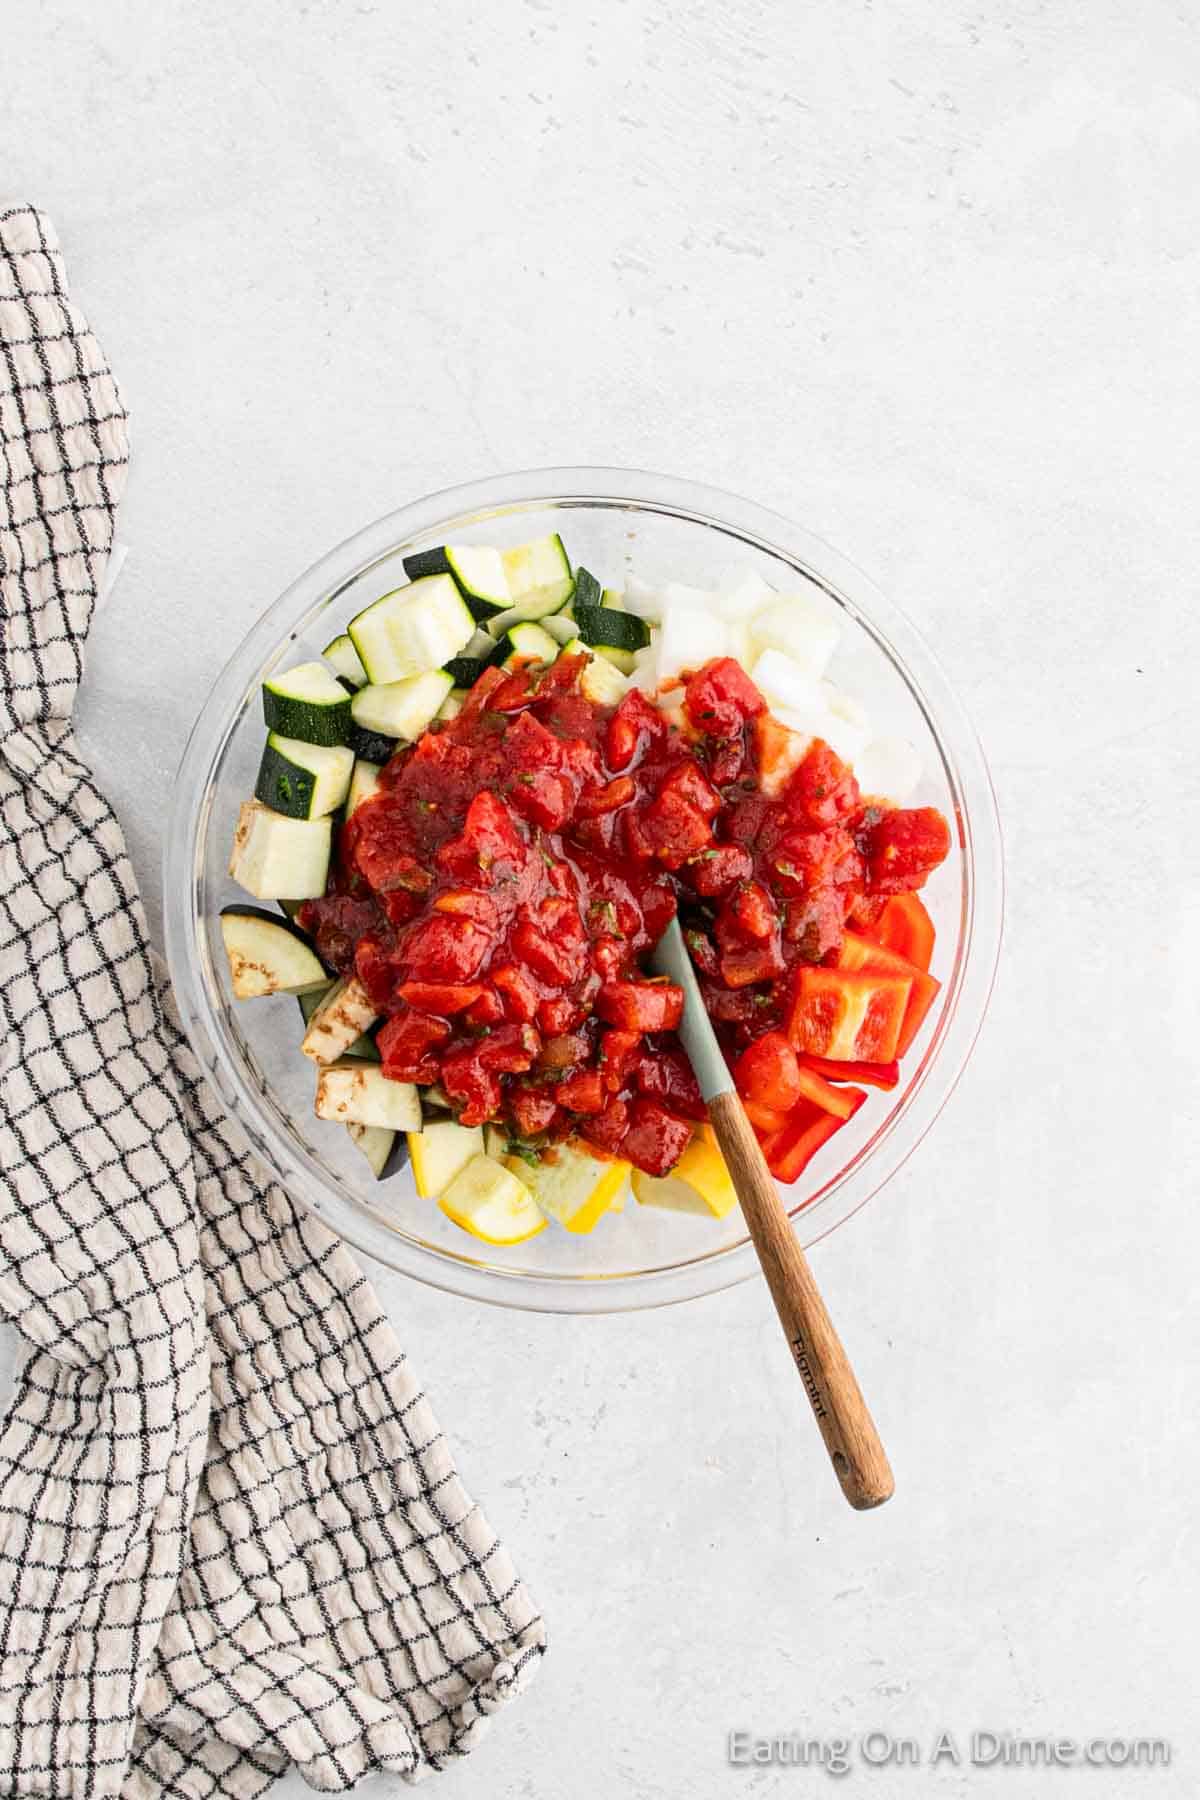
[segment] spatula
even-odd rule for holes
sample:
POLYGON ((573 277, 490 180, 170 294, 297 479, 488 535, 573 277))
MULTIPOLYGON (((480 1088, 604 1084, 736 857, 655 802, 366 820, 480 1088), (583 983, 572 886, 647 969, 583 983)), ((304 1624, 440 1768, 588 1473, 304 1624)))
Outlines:
POLYGON ((744 1110, 712 1028, 677 919, 672 921, 650 958, 656 970, 684 989, 684 1009, 679 1034, 696 1076, 779 1317, 835 1471, 848 1502, 858 1510, 885 1503, 894 1490, 893 1474, 866 1403, 744 1110))

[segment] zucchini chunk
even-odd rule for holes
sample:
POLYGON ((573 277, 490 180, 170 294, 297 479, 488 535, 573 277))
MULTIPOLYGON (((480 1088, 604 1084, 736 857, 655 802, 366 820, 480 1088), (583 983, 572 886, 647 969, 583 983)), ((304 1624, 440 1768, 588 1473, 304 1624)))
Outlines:
POLYGON ((576 569, 574 590, 571 603, 577 617, 580 606, 596 607, 603 604, 603 590, 600 581, 589 571, 581 566, 576 569))
POLYGON ((453 676, 444 669, 434 669, 413 677, 385 684, 371 684, 359 690, 354 696, 351 704, 355 723, 364 729, 409 742, 415 741, 432 721, 454 685, 453 676))
POLYGON ((371 763, 381 767, 389 761, 399 747, 396 738, 353 725, 349 745, 354 752, 356 760, 371 763))
POLYGON ((572 608, 579 637, 589 646, 598 649, 609 648, 630 652, 648 647, 651 641, 650 630, 645 621, 624 611, 602 605, 582 605, 577 602, 572 608))
POLYGON ((346 1053, 350 1045, 373 1024, 377 1016, 376 1010, 363 984, 355 977, 343 977, 330 988, 311 1015, 301 1046, 303 1053, 318 1064, 331 1064, 346 1053))
POLYGON ((584 643, 579 637, 564 646, 563 656, 583 654, 589 659, 580 677, 580 690, 587 698, 600 705, 616 706, 624 694, 628 685, 627 676, 584 643))
POLYGON ((264 806, 259 800, 243 802, 237 822, 229 871, 234 881, 257 898, 303 900, 325 894, 332 844, 331 822, 328 816, 311 820, 290 819, 264 806))
POLYGON ((463 706, 466 697, 465 690, 455 687, 451 691, 437 713, 436 718, 438 722, 447 722, 457 717, 463 706))
POLYGON ((510 604, 522 602, 535 593, 544 591, 549 599, 557 596, 557 605, 547 605, 546 611, 555 611, 570 599, 575 583, 570 562, 559 534, 553 534, 503 551, 501 559, 511 595, 510 604))
POLYGON ((398 1133, 388 1128, 363 1125, 351 1122, 346 1125, 351 1140, 367 1161, 376 1180, 383 1179, 396 1145, 398 1133))
POLYGON ((345 817, 350 818, 361 804, 372 796, 378 788, 381 771, 380 766, 364 760, 360 760, 355 763, 346 798, 345 817))
POLYGON ((310 820, 326 816, 341 806, 347 795, 355 762, 353 751, 346 746, 322 746, 270 732, 264 748, 255 788, 256 798, 277 812, 291 818, 310 820))
POLYGON ((444 671, 451 679, 453 686, 468 689, 472 686, 489 664, 490 659, 480 659, 465 656, 451 659, 445 666, 444 671))
POLYGON ((366 684, 367 676, 360 659, 348 634, 343 633, 327 644, 322 652, 323 657, 330 663, 339 679, 351 688, 356 689, 366 684))
POLYGON ((510 606, 512 599, 501 556, 495 548, 445 545, 404 557, 405 573, 414 581, 429 576, 446 574, 452 577, 475 619, 483 619, 510 606))
POLYGON ((460 653, 475 632, 475 621, 453 579, 447 573, 428 576, 382 597, 351 620, 347 629, 370 682, 377 685, 408 679, 436 669, 460 653))
POLYGON ((533 661, 542 664, 554 662, 559 654, 559 643, 540 626, 534 623, 522 623, 514 626, 502 637, 498 646, 498 656, 503 667, 510 668, 521 662, 533 661))
POLYGON ((318 1117, 332 1121, 406 1131, 420 1129, 420 1103, 415 1085, 394 1080, 385 1075, 381 1065, 350 1059, 343 1059, 321 1068, 317 1080, 315 1110, 318 1117))
MULTIPOLYGON (((340 1053, 344 1057, 377 1063, 381 1059, 374 1039, 368 1032, 363 1032, 340 1053)), ((299 995, 298 1002, 305 1027, 336 983, 328 980, 324 988, 299 995)))
POLYGON ((262 692, 264 716, 268 731, 284 737, 317 745, 333 746, 346 744, 351 728, 350 700, 345 688, 325 664, 314 661, 300 666, 263 683, 262 692))
POLYGON ((306 938, 288 922, 258 909, 233 906, 221 910, 221 935, 229 964, 233 994, 239 1001, 279 993, 300 994, 323 991, 329 977, 306 938))
POLYGON ((452 1118, 425 1120, 420 1130, 410 1132, 408 1138, 409 1154, 418 1196, 436 1199, 468 1162, 485 1151, 483 1129, 464 1127, 452 1118))

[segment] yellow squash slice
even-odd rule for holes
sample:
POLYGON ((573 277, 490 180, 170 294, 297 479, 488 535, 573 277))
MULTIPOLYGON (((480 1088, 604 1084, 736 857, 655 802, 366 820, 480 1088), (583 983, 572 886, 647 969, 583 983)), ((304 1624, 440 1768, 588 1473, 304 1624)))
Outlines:
POLYGON ((560 1144, 553 1151, 555 1159, 530 1166, 515 1158, 506 1158, 506 1165, 528 1187, 542 1211, 572 1233, 583 1234, 590 1232, 623 1188, 630 1171, 629 1162, 594 1158, 572 1144, 560 1144))
POLYGON ((450 1219, 479 1240, 495 1245, 511 1245, 525 1241, 545 1228, 546 1223, 528 1187, 510 1170, 485 1155, 475 1155, 453 1178, 439 1200, 440 1207, 450 1219))
POLYGON ((704 1125, 670 1174, 658 1179, 635 1169, 632 1176, 633 1193, 639 1204, 719 1218, 725 1218, 737 1203, 737 1197, 727 1168, 710 1125, 704 1125))

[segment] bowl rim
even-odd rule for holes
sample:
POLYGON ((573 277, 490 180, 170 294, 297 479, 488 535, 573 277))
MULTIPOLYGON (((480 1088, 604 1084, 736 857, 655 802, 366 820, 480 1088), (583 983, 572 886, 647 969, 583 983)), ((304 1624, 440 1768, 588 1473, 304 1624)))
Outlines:
POLYGON ((889 1182, 922 1142, 959 1081, 984 1022, 1001 948, 1004 901, 1003 845, 994 789, 979 737, 938 660, 910 620, 857 565, 810 530, 759 504, 702 483, 635 469, 583 466, 515 471, 431 492, 375 520, 340 542, 296 578, 262 614, 229 658, 200 709, 178 766, 164 846, 164 923, 167 957, 182 1023, 201 1066, 264 1166, 354 1248, 430 1286, 492 1304, 539 1312, 609 1312, 676 1303, 736 1285, 759 1268, 749 1238, 646 1271, 560 1273, 507 1267, 419 1241, 397 1231, 384 1212, 332 1187, 312 1157, 281 1133, 245 1069, 237 1069, 202 974, 205 964, 196 896, 199 856, 212 806, 212 778, 266 668, 353 582, 415 540, 464 524, 540 509, 605 506, 667 516, 708 528, 789 565, 831 594, 891 662, 920 709, 942 761, 962 863, 961 922, 955 959, 934 1031, 900 1100, 854 1157, 790 1214, 806 1249, 846 1222, 889 1182), (853 1196, 842 1191, 870 1165, 853 1196))

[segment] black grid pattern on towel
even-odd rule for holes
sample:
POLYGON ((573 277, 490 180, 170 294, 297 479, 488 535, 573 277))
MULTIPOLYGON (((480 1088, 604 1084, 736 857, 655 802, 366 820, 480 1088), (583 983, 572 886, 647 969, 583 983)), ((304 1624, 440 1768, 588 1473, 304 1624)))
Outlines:
POLYGON ((33 208, 0 213, 0 1308, 32 1345, 0 1436, 0 1794, 251 1800, 293 1763, 316 1789, 341 1792, 374 1770, 414 1779, 471 1749, 488 1717, 529 1680, 544 1647, 543 1621, 463 1484, 427 1401, 366 1281, 338 1241, 262 1173, 219 1108, 178 1025, 151 951, 120 829, 75 751, 69 718, 128 461, 127 417, 98 345, 68 295, 53 229, 33 208))

